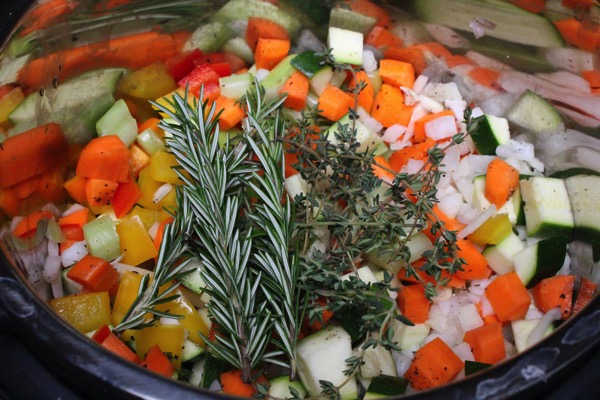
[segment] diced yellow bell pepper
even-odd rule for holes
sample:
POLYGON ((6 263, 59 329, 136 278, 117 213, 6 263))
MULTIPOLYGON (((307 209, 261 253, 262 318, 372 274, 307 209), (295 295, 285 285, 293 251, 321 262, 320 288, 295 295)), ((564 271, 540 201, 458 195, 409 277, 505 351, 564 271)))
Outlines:
POLYGON ((146 100, 152 100, 165 95, 177 89, 177 85, 173 78, 167 71, 164 64, 160 61, 137 70, 123 77, 120 81, 117 90, 130 96, 146 100))
POLYGON ((121 277, 118 289, 112 309, 111 320, 112 324, 116 326, 121 322, 124 316, 131 306, 137 297, 138 290, 142 279, 142 275, 129 271, 124 271, 121 277))
POLYGON ((155 193, 157 189, 163 185, 163 183, 158 182, 153 179, 150 172, 150 168, 147 167, 140 171, 138 182, 138 185, 142 193, 142 197, 138 200, 138 204, 143 207, 147 209, 160 211, 162 208, 161 202, 157 203, 154 203, 153 198, 155 193))
POLYGON ((22 103, 25 97, 21 88, 17 87, 13 89, 0 99, 0 124, 6 123, 8 121, 8 117, 16 107, 22 103))
MULTIPOLYGON (((179 88, 163 96, 156 99, 155 102, 170 111, 175 112, 170 102, 173 102, 175 93, 179 94, 181 98, 185 98, 185 89, 179 88)), ((193 94, 189 94, 188 99, 188 104, 194 107, 198 101, 193 94)), ((163 117, 168 117, 168 115, 162 112, 158 113, 163 117)), ((153 109, 157 110, 159 109, 153 105, 153 109)))
POLYGON ((158 182, 176 184, 182 183, 177 174, 173 168, 179 165, 176 160, 175 155, 162 151, 158 151, 151 156, 151 160, 149 166, 151 175, 154 180, 158 182))
POLYGON ((176 294, 180 294, 178 298, 167 303, 161 304, 156 307, 159 311, 167 311, 170 313, 185 317, 179 320, 180 324, 189 332, 189 339, 204 347, 205 343, 198 332, 200 332, 206 336, 209 334, 209 329, 204 321, 198 312, 180 290, 176 290, 176 294))
POLYGON ((513 229, 508 214, 502 213, 500 214, 495 214, 486 221, 469 236, 469 239, 474 243, 480 245, 492 244, 493 245, 497 244, 509 235, 513 229))
POLYGON ((144 328, 135 333, 135 342, 136 352, 139 357, 144 359, 151 346, 158 345, 163 352, 169 355, 172 363, 175 369, 179 370, 181 365, 181 354, 184 340, 185 330, 184 325, 166 325, 160 324, 156 326, 144 328))
POLYGON ((50 300, 50 307, 62 318, 80 332, 87 333, 95 330, 104 325, 110 324, 111 320, 110 300, 107 292, 96 292, 94 293, 78 294, 50 300))
POLYGON ((133 217, 134 216, 139 217, 146 230, 150 229, 154 223, 158 221, 158 213, 156 210, 152 210, 141 207, 137 204, 132 210, 129 215, 133 217))
POLYGON ((158 254, 157 250, 154 246, 153 242, 143 224, 141 220, 138 216, 130 216, 123 219, 117 224, 116 228, 120 241, 121 252, 123 255, 121 262, 125 264, 136 266, 144 262, 157 256, 158 254))

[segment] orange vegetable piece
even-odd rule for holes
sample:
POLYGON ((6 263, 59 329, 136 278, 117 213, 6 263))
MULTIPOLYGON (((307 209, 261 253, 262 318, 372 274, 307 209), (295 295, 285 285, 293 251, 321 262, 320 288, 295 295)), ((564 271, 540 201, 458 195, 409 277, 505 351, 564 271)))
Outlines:
POLYGON ((346 0, 346 2, 349 6, 351 10, 356 12, 373 18, 377 20, 376 25, 384 28, 388 28, 391 23, 391 19, 389 13, 383 8, 379 6, 368 0, 346 0))
POLYGON ((403 286, 398 293, 397 301, 401 312, 406 318, 410 319, 413 323, 418 324, 426 322, 428 318, 429 311, 431 304, 425 295, 425 287, 421 284, 414 284, 416 285, 403 286))
POLYGON ((120 275, 111 264, 101 258, 90 255, 86 255, 71 268, 67 274, 69 278, 80 284, 86 289, 92 292, 108 291, 118 280, 120 275))
POLYGON ((576 276, 566 275, 557 275, 543 280, 536 285, 532 290, 532 294, 536 305, 539 309, 545 313, 557 307, 561 312, 561 319, 566 320, 571 314, 573 299, 573 292, 576 276))
POLYGON ((137 355, 122 341, 113 333, 111 331, 106 338, 101 342, 101 346, 124 359, 139 365, 141 361, 137 355))
POLYGON ((309 89, 309 80, 307 76, 297 70, 286 82, 279 92, 282 93, 287 93, 287 97, 284 102, 284 106, 297 111, 302 111, 305 107, 309 89))
POLYGON ((393 169, 386 158, 382 156, 374 156, 374 163, 372 167, 374 175, 380 179, 385 180, 392 181, 395 179, 395 175, 388 171, 393 169))
POLYGON ((383 82, 393 86, 399 87, 402 86, 409 88, 413 87, 415 79, 415 73, 413 65, 407 62, 390 59, 384 59, 380 61, 380 75, 383 82))
POLYGON ((87 204, 91 207, 98 207, 112 204, 111 201, 119 184, 117 181, 93 178, 86 179, 86 187, 85 185, 87 204))
POLYGON ((596 290, 598 285, 591 281, 585 278, 581 278, 579 292, 572 310, 573 313, 576 313, 582 309, 592 298, 596 290))
POLYGON ((580 72, 583 78, 587 80, 589 84, 592 89, 600 88, 600 71, 594 70, 585 70, 580 72))
POLYGON ((68 152, 68 144, 60 126, 55 123, 49 123, 31 129, 25 132, 10 137, 4 141, 0 147, 0 188, 8 187, 52 169, 62 160, 68 152))
POLYGON ((270 39, 259 38, 258 41, 255 52, 255 61, 257 68, 261 69, 262 68, 270 70, 274 68, 276 65, 288 55, 290 48, 290 40, 270 39))
POLYGON ((395 46, 402 47, 403 43, 402 39, 395 35, 390 31, 380 26, 375 26, 370 32, 365 39, 365 44, 378 48, 390 46, 395 46))
POLYGON ((415 121, 414 126, 414 143, 420 143, 426 140, 427 137, 425 127, 427 123, 439 118, 450 116, 450 117, 455 118, 454 113, 450 110, 445 110, 438 113, 429 114, 415 121))
POLYGON ((76 211, 69 214, 58 219, 58 223, 61 227, 65 226, 74 225, 81 227, 87 223, 89 219, 89 209, 85 208, 76 211))
POLYGON ((570 18, 557 21, 553 21, 556 27, 567 42, 572 45, 580 48, 586 51, 593 52, 600 50, 600 26, 596 24, 585 23, 585 24, 575 18, 570 18))
POLYGON ((138 185, 132 177, 127 183, 119 183, 113 195, 112 202, 113 209, 117 218, 121 218, 128 213, 142 196, 142 193, 138 185))
POLYGON ((439 209, 436 203, 433 207, 433 216, 429 216, 429 227, 422 232, 433 242, 438 239, 440 235, 439 231, 434 234, 431 231, 431 221, 434 221, 436 218, 442 222, 447 230, 457 232, 463 229, 466 226, 454 218, 449 217, 439 209))
MULTIPOLYGON (((546 0, 510 0, 511 3, 519 7, 531 12, 536 13, 541 13, 543 10, 544 12, 546 0)), ((564 5, 564 0, 563 3, 564 5)))
POLYGON ((474 64, 472 60, 465 56, 461 55, 453 55, 446 58, 445 59, 446 63, 449 68, 452 68, 461 65, 469 65, 474 64))
POLYGON ((437 42, 426 42, 411 46, 414 48, 419 49, 426 53, 430 53, 436 57, 444 59, 448 57, 452 56, 452 54, 446 47, 441 44, 437 42))
POLYGON ((117 181, 118 182, 127 182, 129 179, 129 151, 125 145, 117 135, 109 135, 92 139, 82 151, 76 169, 76 175, 88 178, 93 178, 117 181))
POLYGON ((501 361, 506 357, 506 353, 504 345, 504 339, 502 331, 502 324, 498 322, 492 324, 484 325, 480 327, 466 332, 463 340, 470 345, 475 361, 490 364, 494 364, 501 361))
POLYGON ((400 89, 385 83, 384 83, 376 96, 371 109, 371 116, 381 123, 386 128, 396 124, 403 124, 402 115, 402 108, 405 107, 404 102, 404 95, 400 89))
POLYGON ((248 20, 248 25, 245 37, 248 46, 254 51, 257 45, 259 38, 267 39, 290 40, 287 30, 284 27, 277 23, 265 18, 255 17, 250 17, 248 20))
POLYGON ((63 233, 67 241, 80 241, 84 240, 84 235, 83 231, 82 226, 78 225, 63 225, 65 226, 61 226, 61 230, 63 233))
POLYGON ((531 303, 531 298, 523 283, 515 272, 511 272, 497 277, 485 290, 486 296, 499 320, 503 322, 519 320, 524 318, 531 303))
POLYGON ((391 166, 394 171, 399 172, 407 163, 410 159, 417 160, 426 160, 428 157, 428 150, 435 145, 435 141, 427 137, 426 136, 425 141, 411 146, 406 147, 402 149, 396 151, 391 155, 389 160, 391 166))
POLYGON ((345 115, 354 104, 354 100, 351 95, 335 86, 331 84, 328 84, 325 89, 319 97, 319 110, 321 110, 320 115, 332 121, 336 121, 345 115))
POLYGON ((162 137, 162 129, 159 128, 158 125, 160 122, 159 118, 152 117, 150 118, 149 118, 140 125, 139 125, 138 129, 138 133, 141 133, 147 130, 147 129, 151 129, 153 132, 162 137))
POLYGON ((86 178, 76 175, 64 183, 64 187, 68 194, 72 198, 77 202, 81 204, 85 204, 87 199, 86 194, 86 178))
POLYGON ((403 376, 409 380, 412 387, 418 390, 423 390, 440 386, 449 382, 457 376, 464 367, 464 363, 452 350, 448 345, 439 338, 435 338, 417 351, 413 360, 409 368, 403 376))
MULTIPOLYGON (((562 4, 563 6, 579 10, 589 10, 590 8, 593 4, 593 0, 562 0, 562 4)), ((542 0, 537 0, 540 1, 542 0)))
POLYGON ((519 186, 519 171, 511 166, 500 158, 495 158, 488 166, 487 170, 484 195, 488 201, 495 205, 497 209, 501 208, 512 196, 514 192, 519 186))
POLYGON ((243 397, 252 397, 256 392, 255 388, 251 384, 247 384, 242 381, 242 372, 239 370, 235 370, 227 372, 221 374, 220 379, 223 394, 228 395, 243 397))
POLYGON ((139 172, 144 168, 149 165, 151 157, 138 145, 135 143, 130 146, 129 151, 129 161, 130 171, 133 177, 137 178, 139 176, 139 172))
POLYGON ((501 88, 498 82, 500 76, 500 72, 493 69, 482 67, 474 67, 468 74, 474 81, 484 86, 489 88, 498 90, 501 88))
POLYGON ((155 345, 150 348, 145 358, 144 365, 147 369, 152 371, 158 374, 169 378, 173 376, 175 370, 170 360, 162 351, 158 345, 155 345))
POLYGON ((406 48, 395 46, 390 46, 385 49, 383 54, 384 58, 397 60, 407 62, 412 64, 416 74, 421 74, 427 67, 427 62, 424 54, 422 50, 413 46, 406 48))
POLYGON ((32 213, 28 215, 18 223, 15 227, 12 232, 13 236, 23 238, 28 238, 34 235, 37 230, 37 223, 44 219, 49 219, 53 217, 52 213, 48 211, 38 211, 32 213))
POLYGON ((219 121, 219 125, 220 129, 224 130, 228 130, 232 128, 238 124, 245 116, 245 112, 241 106, 238 103, 237 105, 235 100, 228 98, 224 96, 219 96, 215 101, 215 110, 217 113, 221 112, 219 121))
POLYGON ((489 278, 492 272, 487 263, 485 258, 473 243, 466 239, 461 239, 456 242, 459 249, 457 253, 457 257, 464 259, 466 263, 462 267, 465 271, 457 271, 455 275, 459 278, 466 280, 483 279, 489 278))
POLYGON ((362 90, 358 93, 358 104, 366 110, 368 111, 371 110, 375 95, 374 88, 370 80, 365 71, 361 70, 361 71, 356 72, 355 77, 353 76, 349 84, 349 89, 353 89, 357 86, 357 82, 362 82, 363 86, 362 90))

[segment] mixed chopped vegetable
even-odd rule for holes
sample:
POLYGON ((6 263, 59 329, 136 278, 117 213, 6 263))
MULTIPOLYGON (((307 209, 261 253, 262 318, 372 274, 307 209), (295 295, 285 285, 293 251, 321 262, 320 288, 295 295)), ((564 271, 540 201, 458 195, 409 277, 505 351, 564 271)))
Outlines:
POLYGON ((2 239, 30 283, 62 319, 105 349, 158 374, 211 390, 244 397, 374 399, 434 388, 483 370, 536 344, 590 301, 600 280, 595 254, 600 234, 600 145, 595 137, 600 130, 599 5, 590 1, 413 0, 395 6, 363 0, 318 1, 250 0, 99 1, 92 4, 50 0, 36 6, 10 39, 0 58, 0 207, 4 221, 2 239), (112 35, 99 42, 95 31, 104 26, 112 35))

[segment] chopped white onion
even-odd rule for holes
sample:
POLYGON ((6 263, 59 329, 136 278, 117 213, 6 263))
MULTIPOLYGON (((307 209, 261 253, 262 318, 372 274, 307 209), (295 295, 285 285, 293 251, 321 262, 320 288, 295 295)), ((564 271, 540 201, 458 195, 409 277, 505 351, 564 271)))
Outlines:
POLYGON ((474 220, 470 223, 464 228, 458 232, 457 236, 460 240, 471 234, 492 216, 497 211, 496 206, 492 204, 485 210, 474 220))
POLYGON ((573 89, 585 93, 591 93, 590 83, 580 75, 571 72, 565 71, 558 71, 550 73, 538 73, 535 75, 550 82, 555 85, 558 85, 569 89, 573 89))
POLYGON ((407 169, 405 169, 408 174, 415 174, 417 173, 424 167, 425 163, 423 160, 419 160, 409 159, 405 167, 407 169))
POLYGON ((458 309, 457 315, 458 321, 465 332, 474 329, 478 328, 484 325, 484 323, 481 317, 477 308, 474 304, 466 304, 458 309))
POLYGON ((425 75, 420 74, 417 78, 416 78, 412 88, 413 92, 417 94, 420 94, 426 86, 429 80, 429 78, 425 75))
POLYGON ((64 217, 86 208, 82 205, 77 203, 72 205, 63 212, 62 215, 64 217))
POLYGON ((421 95, 419 98, 420 103, 425 109, 431 113, 439 113, 445 110, 443 104, 434 99, 424 96, 421 95))
POLYGON ((235 36, 241 37, 245 37, 248 25, 248 20, 246 19, 238 19, 236 20, 230 21, 227 25, 235 36))
POLYGON ((173 185, 169 183, 166 183, 162 185, 154 192, 153 197, 153 203, 156 204, 160 202, 163 198, 173 190, 173 185))
POLYGON ((462 342, 452 348, 454 352, 461 360, 466 361, 475 361, 474 358, 471 348, 469 344, 465 342, 462 342))
POLYGON ((13 218, 10 225, 10 231, 13 232, 18 224, 26 218, 23 216, 17 216, 13 218))
POLYGON ((119 273, 120 274, 122 274, 126 271, 132 272, 143 275, 152 275, 153 273, 154 272, 142 268, 125 264, 118 262, 113 261, 111 264, 119 273))
POLYGON ((452 297, 454 291, 450 288, 444 287, 437 289, 437 295, 431 299, 435 303, 442 302, 448 300, 452 297))
POLYGON ((527 347, 532 346, 537 343, 544 338, 547 328, 555 321, 561 319, 561 312, 559 308, 554 308, 546 313, 539 322, 530 334, 527 340, 527 347))
POLYGON ((44 280, 50 284, 52 289, 52 294, 54 298, 59 298, 64 296, 61 275, 61 258, 57 255, 49 255, 46 260, 43 266, 43 276, 44 280))
POLYGON ((48 246, 47 244, 48 254, 50 256, 59 256, 59 244, 51 240, 48 240, 48 246))
POLYGON ((85 240, 73 243, 72 245, 61 254, 61 260, 62 266, 66 268, 74 264, 80 260, 88 254, 87 244, 85 240))
POLYGON ((492 30, 496 28, 496 24, 480 16, 476 16, 470 21, 469 26, 475 35, 476 39, 478 39, 486 35, 487 30, 492 30))
MULTIPOLYGON (((462 101, 463 99, 462 95, 456 83, 454 82, 441 83, 437 83, 429 82, 423 90, 423 95, 430 97, 435 100, 441 103, 448 101, 462 101)), ((462 114, 461 117, 462 120, 462 114)))
POLYGON ((56 217, 58 217, 62 215, 62 213, 57 207, 57 206, 52 203, 47 203, 39 210, 43 211, 47 211, 51 213, 56 217))
POLYGON ((439 199, 438 208, 445 214, 450 218, 454 218, 457 216, 463 202, 463 198, 460 193, 456 192, 457 193, 450 193, 445 195, 439 199))
POLYGON ((538 309, 535 305, 535 302, 531 302, 527 312, 524 319, 527 320, 537 319, 541 319, 544 315, 544 313, 538 309))
POLYGON ((180 323, 178 319, 165 317, 161 317, 159 320, 161 325, 180 325, 180 323))
POLYGON ((481 313, 483 317, 489 316, 491 315, 495 315, 495 313, 491 304, 487 298, 485 294, 481 296, 481 304, 480 302, 481 308, 481 313))
POLYGON ((466 225, 471 223, 473 221, 479 216, 479 212, 476 210, 470 205, 466 203, 463 203, 456 217, 461 223, 466 225))
POLYGON ((258 69, 255 74, 255 77, 258 82, 260 82, 267 77, 270 73, 271 72, 267 69, 261 68, 262 69, 258 69))
POLYGON ((412 362, 413 355, 407 355, 397 351, 392 351, 392 357, 394 361, 398 375, 399 376, 403 376, 409 368, 412 362))
POLYGON ((302 48, 302 51, 307 50, 312 50, 316 52, 323 52, 326 48, 322 41, 311 31, 308 29, 303 29, 300 33, 297 42, 298 47, 302 48))
POLYGON ((466 109, 467 103, 463 100, 445 100, 444 102, 444 106, 448 109, 450 109, 454 114, 457 121, 463 121, 464 117, 464 110, 466 109))
POLYGON ((404 126, 399 124, 394 124, 387 128, 384 132, 382 136, 383 141, 387 142, 388 143, 392 143, 397 142, 401 135, 403 135, 406 131, 407 127, 404 126))
POLYGON ((414 135, 414 123, 428 114, 427 110, 420 104, 417 104, 413 110, 410 121, 407 127, 403 140, 406 141, 410 140, 414 135))
POLYGON ((358 106, 357 112, 360 121, 370 130, 377 133, 383 130, 383 125, 379 121, 372 117, 370 115, 364 108, 358 106))
POLYGON ((153 238, 155 237, 158 230, 158 228, 160 224, 157 222, 155 222, 148 230, 148 234, 153 238))
POLYGON ((401 141, 397 141, 390 144, 390 150, 395 151, 400 150, 409 146, 413 144, 408 140, 399 140, 401 141))
POLYGON ((373 51, 367 49, 363 49, 363 68, 367 74, 375 71, 378 69, 378 65, 377 60, 373 52, 373 51))

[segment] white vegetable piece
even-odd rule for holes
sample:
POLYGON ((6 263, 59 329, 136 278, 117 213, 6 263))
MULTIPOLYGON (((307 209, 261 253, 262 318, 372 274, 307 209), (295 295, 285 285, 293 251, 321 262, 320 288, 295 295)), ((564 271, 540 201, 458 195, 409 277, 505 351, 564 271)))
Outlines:
POLYGON ((337 62, 358 65, 363 65, 363 33, 333 27, 329 27, 328 40, 327 38, 328 47, 332 49, 331 53, 337 62))
POLYGON ((462 328, 466 332, 478 328, 484 325, 484 323, 478 311, 476 306, 473 304, 468 304, 459 308, 457 314, 458 320, 462 328))

